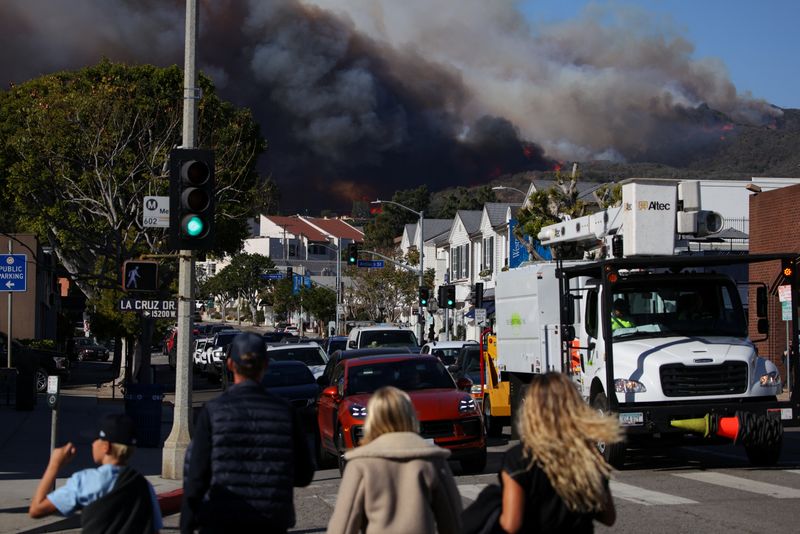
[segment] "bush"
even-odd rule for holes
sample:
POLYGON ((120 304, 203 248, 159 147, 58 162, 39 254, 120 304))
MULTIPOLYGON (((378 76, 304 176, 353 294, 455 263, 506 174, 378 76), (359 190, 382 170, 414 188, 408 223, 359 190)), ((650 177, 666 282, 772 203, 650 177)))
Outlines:
POLYGON ((50 339, 18 339, 19 343, 23 345, 34 349, 55 350, 56 346, 55 341, 50 339))

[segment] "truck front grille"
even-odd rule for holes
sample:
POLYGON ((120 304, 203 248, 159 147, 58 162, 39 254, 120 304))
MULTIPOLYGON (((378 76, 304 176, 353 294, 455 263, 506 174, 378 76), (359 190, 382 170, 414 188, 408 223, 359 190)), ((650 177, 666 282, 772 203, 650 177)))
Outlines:
POLYGON ((715 395, 740 394, 747 390, 748 378, 748 365, 744 362, 726 362, 719 365, 697 366, 687 366, 680 363, 663 365, 660 369, 660 374, 662 389, 665 396, 672 397, 706 396, 715 395))

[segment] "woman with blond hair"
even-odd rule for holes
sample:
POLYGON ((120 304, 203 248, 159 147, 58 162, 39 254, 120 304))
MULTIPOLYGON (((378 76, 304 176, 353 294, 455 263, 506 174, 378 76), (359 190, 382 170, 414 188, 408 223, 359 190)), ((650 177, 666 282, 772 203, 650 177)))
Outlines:
POLYGON ((536 376, 529 386, 517 421, 521 442, 506 453, 501 471, 502 489, 502 510, 498 524, 508 533, 525 532, 564 532, 579 533, 593 532, 593 519, 609 526, 615 522, 616 514, 608 483, 611 468, 597 449, 597 443, 603 442, 609 445, 620 441, 622 437, 618 421, 613 417, 600 414, 583 401, 573 382, 564 374, 554 372, 536 376))
POLYGON ((419 425, 411 399, 405 392, 391 386, 378 389, 371 397, 367 405, 367 417, 365 423, 365 436, 361 446, 346 453, 347 463, 340 486, 334 511, 328 525, 328 534, 379 533, 456 533, 461 531, 461 500, 447 461, 450 452, 427 442, 419 435, 419 425))

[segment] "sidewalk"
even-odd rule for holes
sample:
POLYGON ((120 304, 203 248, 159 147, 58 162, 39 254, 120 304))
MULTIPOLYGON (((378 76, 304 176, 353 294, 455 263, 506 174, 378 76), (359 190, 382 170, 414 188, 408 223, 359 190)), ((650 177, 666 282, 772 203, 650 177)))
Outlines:
MULTIPOLYGON (((49 460, 50 445, 51 411, 46 404, 44 397, 40 395, 34 411, 18 411, 8 407, 0 407, 0 427, 3 431, 0 441, 0 533, 33 531, 38 532, 68 531, 81 528, 78 521, 57 516, 37 520, 31 519, 27 515, 30 499, 49 460)), ((57 486, 62 485, 71 474, 79 470, 94 466, 91 456, 91 444, 95 437, 97 422, 104 414, 124 412, 124 402, 97 402, 95 386, 87 386, 62 390, 59 403, 57 445, 71 441, 77 448, 77 457, 60 473, 64 477, 58 479, 57 486)), ((182 481, 161 479, 161 448, 138 448, 130 464, 148 478, 157 493, 163 493, 182 487, 182 481)), ((165 402, 162 409, 161 442, 168 436, 172 426, 172 404, 165 402)), ((177 516, 165 518, 165 525, 176 525, 177 516)))

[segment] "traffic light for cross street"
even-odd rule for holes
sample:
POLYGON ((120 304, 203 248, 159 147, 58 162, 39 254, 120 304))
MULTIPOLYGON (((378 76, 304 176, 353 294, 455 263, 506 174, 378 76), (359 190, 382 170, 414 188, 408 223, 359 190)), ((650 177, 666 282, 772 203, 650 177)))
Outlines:
POLYGON ((169 235, 171 248, 183 250, 200 250, 212 248, 214 239, 214 224, 215 204, 214 191, 215 185, 214 166, 214 153, 208 150, 194 149, 176 149, 170 152, 170 230, 169 235))
POLYGON ((430 295, 430 290, 426 287, 419 287, 419 303, 420 307, 424 308, 428 306, 429 299, 430 295))
POLYGON ((355 243, 350 243, 348 246, 348 265, 356 265, 358 262, 358 245, 355 243))

